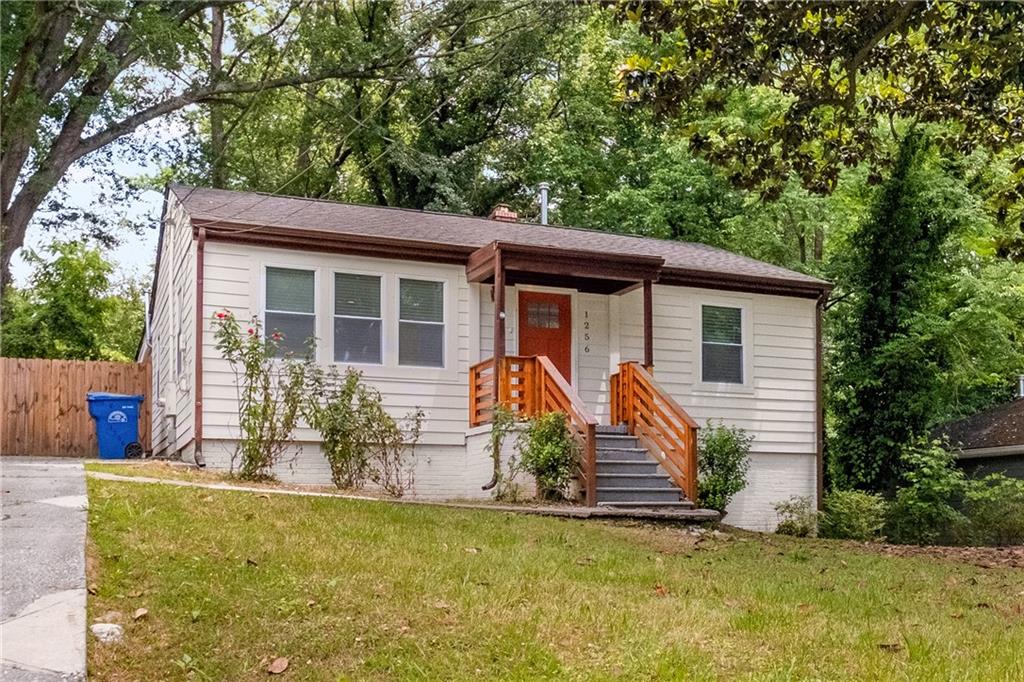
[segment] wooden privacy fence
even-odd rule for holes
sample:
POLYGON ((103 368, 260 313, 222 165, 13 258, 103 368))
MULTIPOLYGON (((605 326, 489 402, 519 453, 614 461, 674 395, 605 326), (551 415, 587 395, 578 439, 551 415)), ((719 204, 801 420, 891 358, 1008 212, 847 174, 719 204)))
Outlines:
POLYGON ((89 415, 86 393, 92 391, 145 395, 140 414, 140 440, 145 450, 149 450, 151 396, 149 364, 87 361, 0 358, 0 454, 81 457, 98 457, 98 448, 93 420, 89 415))

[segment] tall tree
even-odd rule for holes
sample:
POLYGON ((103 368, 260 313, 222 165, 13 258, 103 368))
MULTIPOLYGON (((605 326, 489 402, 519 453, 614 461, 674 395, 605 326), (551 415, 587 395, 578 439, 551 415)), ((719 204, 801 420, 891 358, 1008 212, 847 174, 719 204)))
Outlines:
MULTIPOLYGON (((0 263, 4 283, 8 282, 11 255, 23 244, 28 224, 74 164, 118 141, 125 141, 139 128, 196 104, 224 104, 246 95, 330 81, 393 78, 397 67, 415 64, 423 67, 442 54, 433 48, 436 28, 451 26, 450 14, 459 12, 462 2, 410 5, 397 30, 390 34, 390 43, 363 47, 350 29, 358 23, 343 18, 358 11, 334 2, 330 11, 341 18, 325 36, 338 49, 326 50, 315 60, 292 60, 296 33, 319 5, 308 0, 165 0, 146 2, 131 0, 56 0, 45 2, 9 0, 0 4, 0 25, 4 38, 0 51, 3 91, 4 126, 0 132, 0 263), (216 27, 230 32, 231 41, 211 40, 211 26, 207 16, 213 9, 212 18, 225 18, 225 25, 216 27)), ((60 202, 46 206, 56 212, 55 223, 62 223, 60 202)), ((402 7, 399 2, 370 2, 369 6, 402 7)), ((145 140, 137 140, 137 152, 150 149, 145 140)), ((225 121, 225 136, 232 124, 225 121)))
POLYGON ((8 287, 3 297, 2 351, 5 356, 65 359, 132 361, 144 326, 144 285, 135 279, 115 280, 112 263, 99 250, 78 242, 56 242, 42 255, 29 251, 28 260, 33 269, 27 289, 8 287))
POLYGON ((935 171, 933 149, 923 134, 913 131, 902 139, 891 177, 881 187, 868 218, 848 237, 847 258, 839 265, 840 295, 846 297, 833 320, 831 357, 830 404, 835 422, 835 437, 830 441, 831 470, 834 482, 871 490, 886 490, 898 480, 901 449, 931 425, 937 405, 941 349, 930 339, 915 336, 912 332, 923 311, 927 310, 932 291, 943 268, 943 247, 948 237, 963 226, 965 197, 947 175, 935 171))
MULTIPOLYGON (((619 74, 625 103, 667 113, 718 111, 737 89, 764 89, 776 95, 762 124, 749 129, 724 119, 711 128, 693 128, 691 146, 728 168, 737 183, 777 197, 792 173, 809 189, 823 194, 834 189, 841 170, 865 161, 877 168, 890 159, 885 153, 886 125, 898 119, 951 123, 937 142, 961 154, 980 146, 995 150, 1024 142, 1024 64, 1019 55, 1024 40, 1024 4, 1012 2, 988 2, 893 0, 853 3, 792 0, 787 2, 726 0, 627 0, 612 2, 622 20, 635 23, 653 42, 623 63, 619 74)), ((1003 199, 1012 203, 1024 197, 1024 155, 1016 159, 1016 180, 1003 199)))
MULTIPOLYGON (((565 29, 582 10, 528 2, 502 3, 466 0, 447 4, 447 23, 433 31, 433 44, 422 55, 435 58, 403 65, 379 78, 315 83, 300 89, 280 90, 237 99, 225 106, 228 110, 250 112, 238 125, 228 124, 230 135, 224 158, 231 186, 307 196, 469 212, 485 212, 520 188, 520 178, 499 178, 492 168, 508 159, 520 159, 538 115, 530 93, 536 82, 549 78, 551 56, 563 48, 565 29)), ((372 3, 356 5, 350 13, 335 15, 325 3, 296 30, 293 60, 314 62, 334 52, 385 53, 403 31, 407 19, 400 5, 372 3), (337 35, 351 36, 345 43, 330 38, 337 35)), ((206 119, 194 117, 199 138, 213 138, 214 131, 206 119)), ((208 171, 198 167, 190 180, 201 180, 208 171)))

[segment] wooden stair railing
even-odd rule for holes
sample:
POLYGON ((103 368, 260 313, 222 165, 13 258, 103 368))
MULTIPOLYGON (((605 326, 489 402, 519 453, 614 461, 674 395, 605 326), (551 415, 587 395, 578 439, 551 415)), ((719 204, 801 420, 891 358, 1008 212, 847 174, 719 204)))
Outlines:
POLYGON ((491 422, 494 406, 494 381, 498 379, 499 395, 498 403, 524 418, 551 412, 560 412, 566 416, 570 431, 580 447, 581 457, 579 472, 588 506, 596 505, 596 432, 597 420, 547 356, 506 356, 499 361, 496 375, 494 358, 487 359, 470 367, 470 426, 476 426, 491 422))
POLYGON ((630 433, 640 439, 690 501, 697 502, 697 424, 687 413, 655 380, 651 373, 638 362, 620 363, 620 371, 612 376, 610 384, 612 424, 626 424, 630 433))

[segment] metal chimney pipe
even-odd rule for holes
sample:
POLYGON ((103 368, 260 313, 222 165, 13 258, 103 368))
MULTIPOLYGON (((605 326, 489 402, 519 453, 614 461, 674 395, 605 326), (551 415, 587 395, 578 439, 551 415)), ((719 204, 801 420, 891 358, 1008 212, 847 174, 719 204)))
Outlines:
POLYGON ((1024 399, 1024 374, 1018 376, 1018 398, 1024 399))
POLYGON ((540 222, 543 226, 548 224, 548 198, 549 184, 546 182, 539 183, 540 201, 540 222))

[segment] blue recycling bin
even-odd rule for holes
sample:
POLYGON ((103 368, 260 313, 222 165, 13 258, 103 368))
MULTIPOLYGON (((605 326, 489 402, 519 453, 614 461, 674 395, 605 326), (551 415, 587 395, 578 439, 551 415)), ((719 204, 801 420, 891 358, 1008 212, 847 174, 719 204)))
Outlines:
POLYGON ((143 395, 128 395, 99 392, 88 392, 87 397, 90 416, 94 419, 99 450, 99 458, 104 459, 123 459, 127 457, 138 457, 142 455, 142 448, 138 438, 138 424, 141 405, 144 399, 143 395))

